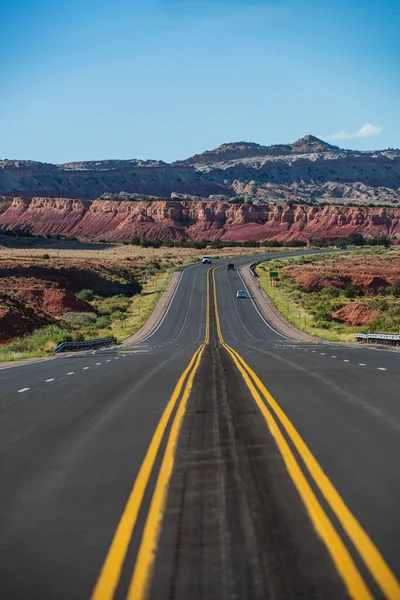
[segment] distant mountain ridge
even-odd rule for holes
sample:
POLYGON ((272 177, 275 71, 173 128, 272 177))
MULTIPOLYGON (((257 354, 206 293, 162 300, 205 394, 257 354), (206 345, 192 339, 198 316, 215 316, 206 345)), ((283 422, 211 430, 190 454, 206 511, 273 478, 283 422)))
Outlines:
POLYGON ((361 204, 397 204, 400 200, 400 150, 386 150, 365 152, 342 149, 311 135, 307 135, 292 143, 265 146, 252 142, 235 142, 222 144, 217 148, 170 164, 159 160, 122 159, 70 162, 58 165, 27 160, 0 160, 0 195, 28 197, 35 196, 92 199, 100 198, 132 200, 146 198, 194 199, 274 203, 283 204, 289 200, 313 204, 321 202, 349 202, 361 204))
POLYGON ((282 144, 266 146, 251 142, 239 142, 225 143, 213 150, 197 154, 182 161, 176 161, 171 164, 206 164, 243 158, 270 156, 286 156, 292 154, 302 154, 319 152, 336 151, 340 152, 340 148, 323 141, 316 137, 311 135, 306 135, 295 142, 291 144, 282 144))

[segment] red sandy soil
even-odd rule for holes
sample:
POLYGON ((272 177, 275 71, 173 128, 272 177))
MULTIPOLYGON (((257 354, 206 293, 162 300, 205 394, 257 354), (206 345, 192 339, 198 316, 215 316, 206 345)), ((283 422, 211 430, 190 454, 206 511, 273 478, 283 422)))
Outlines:
POLYGON ((293 281, 303 288, 309 291, 318 291, 326 287, 336 287, 342 289, 351 282, 370 295, 376 293, 381 287, 385 287, 400 279, 400 255, 385 255, 345 256, 313 263, 287 267, 286 272, 290 274, 293 281))
POLYGON ((54 260, 45 262, 31 259, 23 261, 2 260, 0 270, 0 344, 5 344, 13 339, 30 333, 39 327, 55 322, 68 312, 95 312, 90 304, 76 298, 75 293, 83 289, 90 289, 96 292, 111 292, 116 285, 122 285, 115 279, 123 275, 130 278, 131 283, 135 286, 135 266, 123 268, 119 265, 106 265, 94 262, 66 260, 54 260))
POLYGON ((332 316, 335 321, 352 325, 360 326, 368 323, 377 318, 382 316, 381 312, 372 309, 362 303, 351 303, 334 312, 332 316))
POLYGON ((5 344, 13 340, 14 338, 23 336, 30 333, 35 329, 53 323, 54 319, 33 307, 26 304, 22 298, 0 291, 0 344, 5 344))

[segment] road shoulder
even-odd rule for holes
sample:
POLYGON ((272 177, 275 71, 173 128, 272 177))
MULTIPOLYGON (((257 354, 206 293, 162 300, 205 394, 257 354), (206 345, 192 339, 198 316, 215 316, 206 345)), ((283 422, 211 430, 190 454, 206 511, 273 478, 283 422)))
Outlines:
POLYGON ((280 313, 271 300, 259 285, 257 279, 251 274, 250 265, 246 265, 238 270, 247 287, 251 297, 254 301, 258 309, 262 315, 275 330, 287 337, 298 341, 313 342, 321 340, 297 329, 296 327, 286 320, 284 316, 280 313))

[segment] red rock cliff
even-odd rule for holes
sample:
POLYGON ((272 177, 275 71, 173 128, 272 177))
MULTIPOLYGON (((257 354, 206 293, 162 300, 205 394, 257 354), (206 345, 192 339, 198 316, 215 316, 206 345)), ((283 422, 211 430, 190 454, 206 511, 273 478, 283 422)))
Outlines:
POLYGON ((348 207, 331 205, 322 207, 315 206, 233 205, 217 202, 167 202, 163 201, 147 202, 66 199, 37 197, 30 199, 0 197, 0 229, 28 229, 37 234, 56 234, 71 235, 91 240, 128 240, 135 236, 150 239, 178 239, 185 237, 192 239, 217 239, 242 241, 252 239, 260 241, 271 239, 283 240, 300 239, 328 239, 345 237, 356 230, 367 236, 386 234, 392 237, 400 237, 400 209, 348 207))

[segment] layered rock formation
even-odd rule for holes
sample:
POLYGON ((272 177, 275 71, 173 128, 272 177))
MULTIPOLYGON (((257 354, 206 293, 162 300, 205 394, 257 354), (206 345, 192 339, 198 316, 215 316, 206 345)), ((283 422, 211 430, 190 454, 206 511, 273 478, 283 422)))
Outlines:
POLYGON ((2 259, 0 267, 0 345, 6 344, 13 339, 30 333, 36 329, 49 324, 59 323, 67 313, 96 313, 96 309, 89 303, 77 298, 76 293, 86 288, 100 294, 139 293, 142 288, 137 280, 137 267, 131 263, 118 264, 98 263, 99 262, 65 259, 51 259, 47 261, 29 258, 24 260, 2 259))
POLYGON ((195 201, 168 202, 164 201, 141 201, 137 202, 34 197, 30 199, 0 197, 0 229, 27 229, 36 234, 51 234, 74 235, 81 239, 94 240, 129 240, 136 236, 149 239, 178 240, 182 238, 216 240, 214 239, 243 241, 251 239, 261 241, 274 239, 283 241, 295 239, 322 239, 329 240, 346 237, 356 231, 368 237, 386 234, 393 238, 400 238, 400 209, 333 206, 282 206, 262 204, 257 205, 243 204, 231 205, 227 203, 195 201))
POLYGON ((161 161, 113 160, 82 162, 72 162, 60 165, 40 163, 32 161, 0 160, 0 194, 6 195, 37 196, 94 199, 106 194, 111 198, 123 192, 128 199, 148 196, 161 198, 186 197, 199 197, 205 199, 222 198, 227 200, 237 197, 247 200, 279 203, 283 204, 288 200, 300 200, 310 203, 343 201, 364 204, 396 203, 400 201, 400 150, 390 150, 371 152, 360 152, 341 149, 312 136, 305 136, 293 144, 268 146, 245 142, 225 144, 216 149, 170 164, 161 161))

